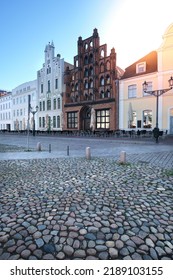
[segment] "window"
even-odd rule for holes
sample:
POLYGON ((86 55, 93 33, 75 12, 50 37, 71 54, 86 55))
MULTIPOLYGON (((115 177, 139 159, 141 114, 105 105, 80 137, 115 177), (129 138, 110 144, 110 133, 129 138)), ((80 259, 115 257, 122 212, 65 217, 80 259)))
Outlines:
POLYGON ((41 117, 39 117, 39 127, 41 127, 41 117))
POLYGON ((90 54, 89 57, 89 63, 93 63, 93 54, 90 54))
POLYGON ((93 81, 94 80, 90 79, 90 88, 93 88, 93 81))
POLYGON ((76 83, 75 86, 75 91, 78 91, 78 83, 76 83))
POLYGON ((51 100, 49 100, 51 99, 47 100, 47 110, 51 110, 51 100))
POLYGON ((101 58, 105 57, 104 56, 104 50, 102 48, 100 55, 101 58))
POLYGON ((56 128, 56 116, 53 116, 53 128, 56 128))
POLYGON ((54 98, 53 103, 53 109, 56 110, 56 98, 54 98))
POLYGON ((106 64, 106 69, 109 70, 110 70, 110 62, 108 60, 106 64))
POLYGON ((90 75, 92 76, 94 74, 92 65, 90 68, 90 75))
POLYGON ((52 73, 51 72, 51 68, 48 64, 47 73, 48 74, 52 73))
POLYGON ((152 128, 152 110, 144 110, 143 113, 143 127, 146 128, 152 128))
POLYGON ((42 102, 40 102, 39 105, 39 110, 42 111, 42 102))
POLYGON ((102 62, 100 65, 100 72, 104 72, 104 64, 102 62))
POLYGON ((85 79, 84 88, 87 89, 88 89, 88 83, 85 79))
POLYGON ((58 79, 56 77, 55 82, 55 89, 58 89, 58 79))
POLYGON ((104 78, 103 75, 100 79, 100 86, 104 86, 104 78))
POLYGON ((136 85, 131 85, 129 86, 128 87, 128 98, 135 98, 136 96, 137 89, 136 85))
POLYGON ((105 109, 103 110, 97 110, 96 113, 96 128, 99 129, 109 129, 110 125, 110 111, 109 109, 105 109))
POLYGON ((61 108, 60 99, 59 97, 58 99, 58 109, 60 109, 61 108))
POLYGON ((43 111, 45 111, 45 101, 43 101, 43 111))
POLYGON ((50 80, 48 80, 48 92, 50 92, 50 80))
POLYGON ((85 56, 84 61, 85 66, 87 63, 88 65, 88 56, 85 56))
POLYGON ((68 112, 67 115, 67 128, 77 128, 78 124, 77 112, 68 112))
POLYGON ((84 75, 84 77, 88 77, 88 70, 89 69, 85 68, 84 75))
POLYGON ((110 84, 110 76, 108 74, 106 77, 106 84, 110 84))
POLYGON ((57 116, 57 128, 60 128, 60 116, 57 116))
POLYGON ((138 63, 136 66, 136 73, 138 74, 142 73, 146 71, 146 62, 140 62, 142 63, 138 63))
POLYGON ((129 128, 136 128, 137 122, 137 116, 136 111, 133 111, 132 114, 131 118, 129 114, 129 128))
POLYGON ((41 93, 43 93, 43 84, 41 84, 41 93))
POLYGON ((44 129, 45 126, 45 117, 42 117, 42 123, 44 129))

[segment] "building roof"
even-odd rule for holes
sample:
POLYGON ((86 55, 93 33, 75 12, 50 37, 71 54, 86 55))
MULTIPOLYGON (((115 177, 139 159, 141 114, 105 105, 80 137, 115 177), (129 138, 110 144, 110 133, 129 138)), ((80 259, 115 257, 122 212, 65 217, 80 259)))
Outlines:
POLYGON ((121 79, 124 79, 141 75, 146 75, 144 74, 152 73, 157 71, 157 52, 155 51, 153 51, 151 52, 134 63, 126 68, 124 74, 121 79), (137 73, 136 69, 136 65, 143 62, 147 63, 146 64, 146 71, 142 73, 137 73))

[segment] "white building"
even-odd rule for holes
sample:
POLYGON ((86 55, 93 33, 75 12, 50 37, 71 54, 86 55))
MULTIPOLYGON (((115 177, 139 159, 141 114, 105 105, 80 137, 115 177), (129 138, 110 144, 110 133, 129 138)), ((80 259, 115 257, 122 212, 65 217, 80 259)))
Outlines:
POLYGON ((0 91, 0 130, 6 130, 10 131, 11 129, 12 121, 11 117, 12 99, 12 92, 0 91))
POLYGON ((64 90, 64 86, 63 77, 65 67, 71 65, 67 63, 62 59, 61 59, 59 53, 55 58, 54 54, 54 50, 55 50, 53 42, 46 45, 45 51, 45 61, 42 68, 37 72, 37 78, 39 109, 37 116, 38 118, 38 129, 41 131, 62 131, 62 94, 64 90))
MULTIPOLYGON (((27 82, 20 85, 14 89, 12 91, 12 129, 10 130, 17 131, 23 131, 27 129, 28 125, 28 95, 32 96, 31 97, 30 104, 33 109, 35 109, 38 104, 37 91, 37 80, 32 80, 34 81, 27 82)), ((29 117, 29 128, 32 129, 33 125, 33 116, 30 112, 29 117)), ((35 117, 35 129, 37 130, 38 128, 37 117, 35 117)))

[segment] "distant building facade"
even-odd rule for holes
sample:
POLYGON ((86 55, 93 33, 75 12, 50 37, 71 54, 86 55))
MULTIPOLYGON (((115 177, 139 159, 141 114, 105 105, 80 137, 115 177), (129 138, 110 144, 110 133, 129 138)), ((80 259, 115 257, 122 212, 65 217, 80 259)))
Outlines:
POLYGON ((62 131, 62 93, 64 89, 63 75, 64 71, 64 67, 71 66, 67 63, 60 57, 59 53, 55 58, 54 52, 55 48, 53 42, 46 45, 45 50, 45 61, 42 68, 37 72, 37 77, 38 99, 38 104, 39 108, 38 113, 36 116, 38 119, 38 131, 62 131))
MULTIPOLYGON (((159 49, 150 53, 125 69, 125 72, 119 83, 119 128, 126 130, 132 129, 139 130, 153 130, 156 125, 156 97, 148 94, 144 92, 142 84, 146 81, 148 84, 148 91, 170 88, 169 87, 168 81, 173 74, 173 23, 167 29, 163 37, 163 43, 159 49)), ((167 132, 173 134, 173 90, 170 90, 159 97, 159 104, 158 117, 159 129, 167 132)))
POLYGON ((100 45, 100 38, 97 29, 94 29, 92 37, 82 40, 82 36, 78 38, 78 52, 74 59, 74 66, 71 70, 67 67, 64 74, 65 91, 63 94, 63 130, 74 131, 91 131, 89 130, 98 131, 105 131, 116 130, 118 127, 118 94, 117 81, 122 70, 116 66, 116 53, 114 47, 108 57, 107 52, 107 44, 100 45))
MULTIPOLYGON (((12 128, 10 128, 14 131, 24 131, 28 129, 28 124, 30 129, 32 130, 33 126, 33 117, 32 113, 28 114, 28 95, 32 96, 31 97, 30 103, 31 107, 35 109, 38 103, 37 90, 37 80, 32 80, 34 81, 27 82, 22 84, 18 86, 12 90, 12 128)), ((38 125, 37 118, 35 118, 35 127, 36 131, 38 129, 38 125)))
POLYGON ((12 93, 4 90, 0 90, 0 130, 7 131, 11 131, 12 121, 11 117, 12 103, 12 93))

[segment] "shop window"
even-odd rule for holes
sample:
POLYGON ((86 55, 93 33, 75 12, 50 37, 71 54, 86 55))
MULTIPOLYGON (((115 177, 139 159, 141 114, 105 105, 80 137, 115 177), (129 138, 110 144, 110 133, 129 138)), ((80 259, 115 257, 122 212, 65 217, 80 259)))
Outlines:
POLYGON ((110 110, 108 109, 104 109, 102 110, 97 110, 96 113, 96 128, 99 129, 109 129, 110 127, 110 110))
POLYGON ((152 110, 144 110, 143 113, 143 128, 152 128, 152 110))
POLYGON ((68 112, 67 115, 67 128, 77 128, 78 124, 77 112, 68 112))

